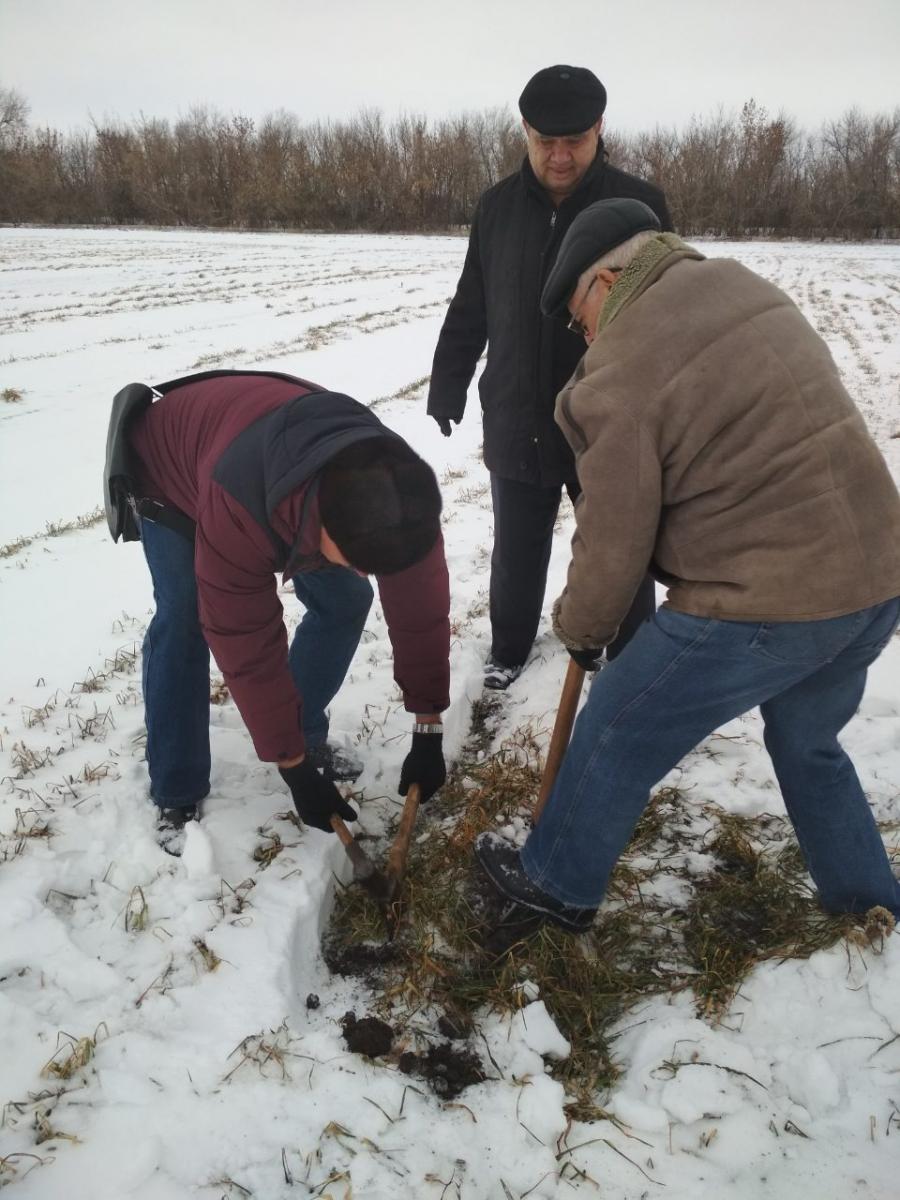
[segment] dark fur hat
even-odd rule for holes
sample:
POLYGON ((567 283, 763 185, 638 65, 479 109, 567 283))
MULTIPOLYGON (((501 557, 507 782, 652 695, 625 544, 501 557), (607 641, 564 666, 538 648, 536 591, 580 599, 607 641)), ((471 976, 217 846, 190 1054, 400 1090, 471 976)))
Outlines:
POLYGON ((391 435, 360 441, 341 450, 324 466, 319 479, 319 512, 322 524, 351 566, 368 574, 387 575, 403 570, 424 558, 440 537, 441 496, 433 470, 400 437, 391 435))

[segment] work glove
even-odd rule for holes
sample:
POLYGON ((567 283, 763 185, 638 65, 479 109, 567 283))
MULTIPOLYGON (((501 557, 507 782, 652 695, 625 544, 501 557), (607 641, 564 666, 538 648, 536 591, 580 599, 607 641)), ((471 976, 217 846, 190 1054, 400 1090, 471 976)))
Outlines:
POLYGON ((602 658, 603 648, 594 648, 578 649, 568 648, 568 653, 573 661, 586 672, 595 672, 601 669, 603 662, 602 658))
POLYGON ((446 778, 446 769, 442 744, 442 733, 412 733, 412 746, 403 763, 398 790, 400 795, 406 796, 411 784, 418 784, 421 792, 421 803, 426 803, 443 784, 446 778))
POLYGON ((566 648, 572 660, 586 672, 595 672, 603 666, 602 655, 605 647, 593 648, 595 647, 582 648, 574 644, 574 640, 563 627, 561 621, 562 595, 553 604, 551 612, 551 620, 553 631, 566 648))
POLYGON ((333 832, 329 821, 330 815, 335 814, 346 820, 356 820, 358 814, 343 798, 333 783, 325 779, 312 763, 305 759, 300 764, 286 768, 279 767, 280 775, 290 789, 294 804, 301 819, 308 825, 326 832, 333 832))
MULTIPOLYGON (((446 437, 451 436, 452 431, 451 422, 451 418, 439 416, 433 416, 438 425, 442 434, 446 437)), ((453 424, 459 424, 458 419, 453 419, 453 424)))

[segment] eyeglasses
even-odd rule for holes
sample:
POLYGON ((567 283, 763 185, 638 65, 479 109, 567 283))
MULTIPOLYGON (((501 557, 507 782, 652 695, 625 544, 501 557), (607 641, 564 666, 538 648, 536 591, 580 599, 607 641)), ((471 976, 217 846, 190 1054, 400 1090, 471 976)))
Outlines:
MULTIPOLYGON (((590 332, 576 312, 567 324, 567 329, 584 337, 588 336, 590 332)), ((583 306, 592 288, 600 277, 599 275, 595 275, 592 279, 582 299, 580 308, 583 306)), ((605 268, 616 274, 620 273, 623 268, 605 268)))
MULTIPOLYGON (((577 313, 573 313, 570 320, 567 325, 567 329, 583 336, 587 336, 589 331, 580 318, 577 313)), ((582 307, 597 280, 598 276, 594 276, 589 284, 582 301, 582 307)))

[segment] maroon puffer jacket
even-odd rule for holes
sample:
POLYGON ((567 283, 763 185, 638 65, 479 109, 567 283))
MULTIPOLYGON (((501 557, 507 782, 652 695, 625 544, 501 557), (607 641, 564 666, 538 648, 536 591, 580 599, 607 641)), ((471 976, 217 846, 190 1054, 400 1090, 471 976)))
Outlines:
MULTIPOLYGON (((392 433, 361 404, 313 385, 261 375, 228 375, 185 382, 167 393, 136 420, 129 439, 138 459, 138 485, 144 495, 174 506, 196 521, 195 566, 201 627, 263 761, 275 761, 304 753, 300 719, 301 700, 288 667, 288 647, 276 572, 286 580, 298 572, 324 565, 318 551, 321 527, 314 498, 307 496, 310 481, 330 456, 354 440, 392 433)), ((440 540, 425 559, 405 571, 376 579, 394 653, 394 674, 409 712, 441 712, 449 705, 449 584, 443 544, 440 540)))

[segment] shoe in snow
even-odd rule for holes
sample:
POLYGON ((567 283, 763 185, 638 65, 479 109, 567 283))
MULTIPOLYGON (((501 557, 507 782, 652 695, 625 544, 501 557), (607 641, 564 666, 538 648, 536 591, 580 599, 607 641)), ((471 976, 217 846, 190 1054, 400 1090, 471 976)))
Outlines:
POLYGON ((505 666, 489 660, 485 665, 483 682, 485 687, 494 690, 505 690, 517 679, 524 669, 524 665, 514 666, 505 666))
POLYGON ((476 861, 474 865, 469 893, 474 922, 473 935, 475 940, 485 952, 493 958, 499 958, 520 946, 537 933, 544 922, 543 915, 515 901, 509 900, 498 891, 476 861))
POLYGON ((157 840, 161 848, 167 853, 175 857, 180 857, 184 848, 186 840, 186 826, 188 822, 199 820, 199 809, 197 805, 189 805, 181 807, 159 809, 157 824, 157 840))
POLYGON ((578 907, 562 903, 546 893, 530 880, 522 866, 519 849, 495 833, 485 832, 476 839, 474 849, 477 862, 495 889, 511 908, 500 913, 501 924, 508 927, 523 922, 529 913, 538 920, 535 928, 523 935, 530 936, 544 919, 572 933, 584 933, 591 927, 597 911, 596 907, 578 907))

